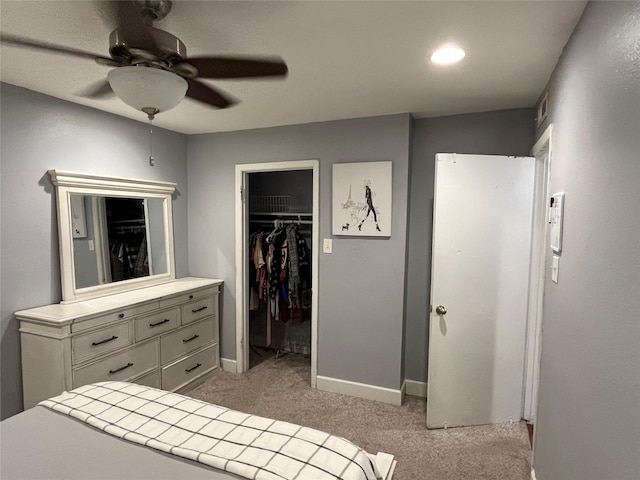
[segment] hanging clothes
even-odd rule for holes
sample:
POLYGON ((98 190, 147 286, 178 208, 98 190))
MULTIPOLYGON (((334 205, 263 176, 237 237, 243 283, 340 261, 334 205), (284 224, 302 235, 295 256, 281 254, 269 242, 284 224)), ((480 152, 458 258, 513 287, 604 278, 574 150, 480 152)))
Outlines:
POLYGON ((250 236, 249 247, 249 280, 250 284, 249 307, 252 310, 258 310, 260 306, 260 299, 262 298, 261 279, 264 274, 265 264, 263 249, 263 238, 264 232, 260 231, 256 231, 250 236))
POLYGON ((266 344, 283 351, 306 354, 310 352, 311 342, 310 320, 311 316, 311 279, 310 256, 306 240, 300 233, 296 224, 291 224, 283 227, 278 219, 271 231, 256 230, 252 233, 249 240, 249 280, 250 286, 249 307, 252 312, 262 312, 262 321, 266 323, 266 344))
POLYGON ((306 309, 310 308, 310 298, 311 274, 309 262, 309 255, 307 245, 304 237, 300 234, 296 225, 291 225, 287 230, 287 235, 289 250, 289 274, 288 289, 290 301, 290 305, 292 309, 306 309))
POLYGON ((124 234, 118 235, 110 236, 109 246, 111 274, 112 281, 120 281, 149 275, 147 246, 145 235, 124 234))

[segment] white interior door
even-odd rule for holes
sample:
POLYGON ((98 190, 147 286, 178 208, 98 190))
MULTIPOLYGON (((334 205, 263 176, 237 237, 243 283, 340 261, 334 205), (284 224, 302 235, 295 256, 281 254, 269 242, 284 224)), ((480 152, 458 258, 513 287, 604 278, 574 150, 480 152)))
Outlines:
POLYGON ((475 155, 437 154, 436 159, 431 284, 432 311, 430 315, 427 399, 427 428, 435 428, 519 421, 522 413, 524 358, 532 225, 535 158, 475 155))

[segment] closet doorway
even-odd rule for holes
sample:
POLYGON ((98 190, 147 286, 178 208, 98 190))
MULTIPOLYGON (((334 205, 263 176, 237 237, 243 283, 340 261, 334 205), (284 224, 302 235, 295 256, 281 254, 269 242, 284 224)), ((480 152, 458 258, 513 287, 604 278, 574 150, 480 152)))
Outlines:
POLYGON ((312 388, 316 386, 317 364, 318 244, 319 164, 317 159, 285 162, 236 165, 236 172, 236 294, 236 372, 242 373, 261 361, 274 355, 300 355, 310 359, 312 388), (271 268, 256 268, 262 261, 271 268))

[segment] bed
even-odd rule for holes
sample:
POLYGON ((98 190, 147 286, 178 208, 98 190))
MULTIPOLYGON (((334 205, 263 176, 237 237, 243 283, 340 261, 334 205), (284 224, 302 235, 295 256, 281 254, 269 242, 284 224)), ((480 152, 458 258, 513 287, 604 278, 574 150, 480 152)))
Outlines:
POLYGON ((373 456, 344 439, 301 426, 247 414, 193 399, 182 395, 124 382, 103 382, 84 386, 44 401, 37 406, 0 423, 0 478, 5 479, 51 479, 152 478, 156 480, 182 478, 220 480, 251 478, 258 480, 283 479, 315 480, 340 478, 357 480, 392 479, 395 462, 392 456, 382 453, 373 456))

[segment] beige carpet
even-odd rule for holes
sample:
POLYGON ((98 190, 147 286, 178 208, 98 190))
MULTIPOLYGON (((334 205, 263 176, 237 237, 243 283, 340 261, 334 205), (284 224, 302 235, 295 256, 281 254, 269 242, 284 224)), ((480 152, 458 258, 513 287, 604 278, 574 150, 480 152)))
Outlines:
POLYGON ((503 425, 457 428, 445 430, 426 430, 425 425, 425 400, 407 395, 401 407, 342 395, 318 391, 309 387, 310 370, 308 358, 286 356, 278 359, 271 358, 244 374, 238 375, 220 371, 207 381, 186 395, 245 412, 291 422, 318 429, 346 438, 374 454, 380 451, 393 454, 398 461, 393 480, 530 480, 530 448, 525 424, 503 425))

